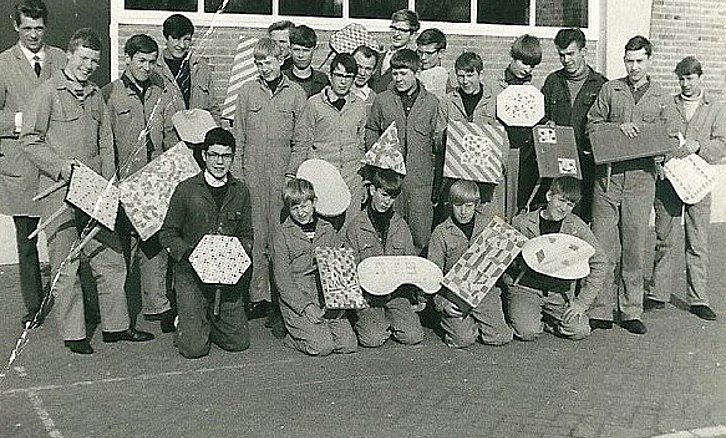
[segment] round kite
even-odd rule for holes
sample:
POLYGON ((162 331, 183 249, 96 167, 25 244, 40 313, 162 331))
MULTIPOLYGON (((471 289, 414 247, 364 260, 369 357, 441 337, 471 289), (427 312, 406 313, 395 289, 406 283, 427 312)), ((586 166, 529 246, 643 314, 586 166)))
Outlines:
POLYGON ((316 211, 323 216, 337 216, 346 211, 350 204, 351 200, 351 194, 346 183, 335 166, 324 160, 318 159, 310 159, 302 163, 297 170, 297 177, 308 181, 313 185, 317 198, 316 207, 316 211))
POLYGON ((501 92, 497 97, 497 117, 508 126, 521 127, 532 127, 539 123, 545 114, 544 101, 544 96, 537 88, 531 85, 510 85, 501 92))
POLYGON ((522 255, 527 266, 536 272, 555 278, 567 280, 573 280, 586 277, 590 273, 589 260, 595 252, 594 248, 583 240, 571 235, 560 233, 552 233, 534 238, 526 242, 522 250, 522 255))

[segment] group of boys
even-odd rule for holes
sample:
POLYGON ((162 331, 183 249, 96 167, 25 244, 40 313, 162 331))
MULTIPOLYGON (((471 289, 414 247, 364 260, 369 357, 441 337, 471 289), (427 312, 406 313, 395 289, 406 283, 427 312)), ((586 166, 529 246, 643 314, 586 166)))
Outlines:
MULTIPOLYGON (((417 344, 424 338, 419 315, 423 301, 414 286, 403 286, 385 297, 365 295, 369 308, 352 311, 326 311, 316 265, 315 247, 351 248, 356 262, 376 255, 428 256, 446 274, 496 214, 512 217, 511 224, 528 238, 550 233, 571 234, 594 247, 589 276, 581 282, 560 280, 534 272, 519 258, 477 308, 460 308, 444 289, 433 298, 447 345, 461 348, 476 342, 500 346, 514 339, 533 340, 544 330, 569 339, 583 339, 594 329, 612 329, 614 319, 631 333, 645 334, 641 311, 662 308, 669 299, 674 228, 683 206, 667 180, 658 178, 664 160, 650 158, 622 161, 607 168, 595 165, 587 132, 599 123, 617 124, 624 135, 637 137, 643 124, 660 123, 674 142, 683 139, 666 160, 696 153, 713 164, 726 154, 726 111, 700 88, 701 64, 689 56, 675 67, 682 91, 676 97, 666 94, 648 74, 652 48, 646 37, 633 37, 625 47, 626 77, 609 81, 586 64, 586 38, 580 29, 562 29, 554 39, 562 67, 544 80, 545 124, 573 126, 584 180, 564 176, 545 183, 538 199, 545 205, 526 211, 537 173, 532 134, 529 128, 506 127, 510 148, 520 160, 505 163, 519 171, 499 185, 442 177, 447 123, 457 121, 497 126, 496 95, 509 85, 529 84, 543 54, 537 37, 519 36, 510 49, 511 60, 499 79, 486 80, 481 56, 464 51, 454 63, 455 81, 441 65, 447 37, 437 29, 426 29, 413 41, 420 27, 416 12, 401 9, 391 16, 391 46, 381 53, 366 46, 333 57, 327 75, 310 66, 318 38, 311 27, 275 22, 255 45, 253 55, 258 76, 239 88, 233 129, 211 128, 194 151, 203 171, 176 187, 159 234, 143 242, 128 223, 115 232, 101 231, 80 254, 68 255, 88 219, 71 212, 47 228, 59 326, 66 346, 75 353, 92 354, 86 334, 78 268, 81 258, 89 262, 98 283, 103 341, 149 341, 154 335, 134 329, 135 317, 127 308, 124 284, 138 284, 146 318, 161 321, 163 332, 176 331, 175 343, 183 357, 194 358, 208 354, 211 343, 231 352, 249 348, 248 313, 265 312, 274 334, 288 346, 312 355, 355 352, 357 346, 378 347, 391 337, 402 344, 417 344), (235 286, 204 285, 195 273, 188 258, 201 238, 208 233, 236 236, 252 260, 252 267, 235 286), (317 214, 315 186, 295 176, 299 165, 309 158, 322 158, 337 168, 353 198, 347 211, 334 218, 317 214), (366 155, 394 121, 398 131, 400 167, 361 165, 366 155), (649 213, 655 201, 657 244, 653 283, 644 303, 642 257, 649 213), (168 264, 176 299, 174 310, 166 293, 168 264)), ((15 62, 22 87, 9 86, 10 75, 0 76, 3 118, 13 122, 3 134, 3 170, 11 152, 26 162, 31 191, 41 190, 59 180, 68 181, 76 158, 109 180, 125 178, 179 141, 170 116, 180 110, 203 109, 220 121, 208 64, 190 50, 194 25, 178 13, 164 21, 165 49, 160 53, 152 37, 141 34, 130 37, 125 46, 126 71, 101 91, 88 79, 100 62, 100 41, 90 29, 80 29, 72 38, 65 56, 41 42, 48 13, 40 0, 23 0, 14 9, 19 45, 0 55, 0 70, 15 62)), ((685 208, 688 297, 692 312, 704 319, 716 319, 705 294, 709 197, 685 208)), ((13 213, 17 225, 23 292, 29 312, 23 324, 37 327, 47 313, 39 277, 25 240, 38 223, 28 205, 13 213)), ((57 194, 43 204, 55 207, 63 201, 57 194)))

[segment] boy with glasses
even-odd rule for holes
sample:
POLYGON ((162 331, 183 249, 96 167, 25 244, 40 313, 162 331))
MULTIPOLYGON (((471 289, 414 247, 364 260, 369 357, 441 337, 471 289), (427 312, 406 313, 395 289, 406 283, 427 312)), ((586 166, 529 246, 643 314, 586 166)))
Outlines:
POLYGON ((416 40, 417 46, 416 52, 421 59, 422 69, 419 75, 419 79, 427 90, 437 96, 440 100, 444 98, 447 92, 450 91, 450 77, 448 72, 445 68, 441 66, 443 55, 447 46, 447 42, 445 34, 437 28, 431 28, 423 31, 416 40))
POLYGON ((412 49, 414 43, 413 36, 420 28, 420 24, 418 14, 414 11, 406 9, 402 9, 392 13, 389 29, 391 40, 391 46, 382 54, 371 82, 371 86, 376 93, 380 93, 386 90, 392 80, 391 71, 391 61, 394 55, 399 51, 407 48, 412 49))

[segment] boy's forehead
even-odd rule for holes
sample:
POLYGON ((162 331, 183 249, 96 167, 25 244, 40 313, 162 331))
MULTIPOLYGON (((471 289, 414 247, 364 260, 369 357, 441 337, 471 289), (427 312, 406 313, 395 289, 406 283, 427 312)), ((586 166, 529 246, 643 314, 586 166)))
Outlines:
POLYGON ((184 34, 186 35, 177 36, 169 35, 167 38, 167 40, 171 39, 182 40, 188 39, 191 40, 192 36, 192 34, 184 34))
POLYGON ((404 67, 400 68, 392 68, 391 71, 393 73, 405 74, 412 73, 410 74, 415 74, 415 71, 407 67, 404 67))
POLYGON ((230 146, 218 144, 214 144, 210 145, 208 149, 210 151, 222 153, 229 153, 233 150, 230 146))

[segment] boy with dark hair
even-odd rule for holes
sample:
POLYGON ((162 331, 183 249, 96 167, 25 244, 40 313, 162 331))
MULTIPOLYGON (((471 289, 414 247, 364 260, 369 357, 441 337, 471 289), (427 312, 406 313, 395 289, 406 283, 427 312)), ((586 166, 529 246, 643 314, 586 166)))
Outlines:
POLYGON ((288 175, 294 176, 300 164, 308 158, 319 158, 333 164, 339 171, 351 194, 350 210, 342 216, 331 220, 338 231, 360 210, 364 192, 361 177, 358 171, 365 152, 365 135, 366 109, 364 103, 354 94, 350 92, 357 70, 357 65, 352 55, 342 53, 335 56, 330 65, 331 84, 320 93, 309 98, 303 108, 299 123, 296 124, 293 142, 293 150, 288 168, 288 175))
MULTIPOLYGON (((705 320, 716 320, 716 314, 709 306, 707 287, 708 277, 708 235, 711 200, 710 194, 695 204, 683 204, 669 180, 664 179, 656 181, 655 213, 656 247, 651 285, 643 304, 645 310, 663 309, 670 298, 676 253, 673 248, 678 220, 685 209, 685 247, 687 298, 692 313, 705 320)), ((711 164, 719 163, 726 154, 726 107, 708 95, 702 87, 701 77, 703 73, 701 64, 694 56, 687 56, 676 65, 675 73, 679 81, 680 93, 674 97, 668 111, 674 113, 672 117, 680 122, 679 130, 685 141, 673 155, 680 158, 695 153, 711 164)))
MULTIPOLYGON (((98 66, 101 55, 101 41, 92 29, 84 28, 75 32, 69 42, 67 51, 68 61, 62 71, 58 70, 35 91, 23 117, 23 126, 20 139, 27 157, 40 171, 39 190, 45 190, 59 180, 70 182, 74 160, 78 160, 108 180, 114 179, 115 170, 115 156, 111 126, 107 108, 99 88, 89 79, 98 66)), ((84 221, 77 209, 67 209, 47 227, 49 253, 54 283, 55 306, 59 330, 67 348, 77 354, 92 354, 93 350, 87 339, 83 294, 78 276, 78 270, 81 257, 87 257, 96 278, 104 342, 130 341, 135 342, 148 341, 154 338, 152 334, 135 330, 130 324, 124 288, 126 269, 119 239, 116 234, 102 227, 99 233, 89 241, 81 251, 74 251, 84 221)), ((43 218, 47 218, 56 208, 64 203, 64 191, 56 190, 43 200, 43 218)))
MULTIPOLYGON (((394 202, 401 192, 402 186, 402 176, 389 169, 375 169, 368 187, 370 198, 366 207, 353 219, 346 232, 345 246, 353 249, 356 263, 373 256, 394 255, 417 255, 407 223, 392 208, 394 202)), ((378 347, 387 341, 390 336, 402 344, 417 344, 423 340, 423 332, 419 318, 412 307, 413 298, 409 288, 401 287, 388 296, 375 297, 367 295, 370 308, 357 311, 357 320, 354 325, 359 344, 364 347, 378 347)))
POLYGON ((251 215, 250 193, 245 182, 235 178, 229 171, 235 156, 236 144, 233 134, 222 128, 213 128, 206 133, 202 149, 204 168, 199 174, 180 183, 171 197, 167 214, 159 234, 161 243, 176 262, 174 273, 178 312, 178 330, 174 341, 179 353, 186 358, 198 358, 209 354, 211 342, 228 351, 242 351, 249 347, 250 339, 244 307, 243 288, 248 287, 250 274, 248 270, 237 285, 229 286, 209 285, 202 283, 189 261, 189 257, 201 239, 210 232, 238 238, 247 254, 251 254, 253 237, 251 215), (218 315, 214 315, 214 298, 216 288, 222 289, 218 315))
MULTIPOLYGON (((595 166, 588 135, 586 133, 587 112, 595 101, 600 89, 607 79, 587 64, 587 47, 584 33, 578 27, 559 30, 554 41, 562 68, 548 75, 541 90, 545 100, 545 118, 551 123, 561 126, 570 126, 574 128, 575 137, 583 179, 583 198, 576 208, 576 212, 586 223, 591 221, 592 196, 595 177, 595 166)), ((545 186, 540 190, 546 190, 545 186)))
POLYGON ((436 28, 423 30, 416 40, 417 46, 416 51, 420 58, 422 65, 422 69, 419 75, 419 79, 427 90, 434 94, 440 99, 444 98, 447 92, 450 91, 450 79, 448 70, 441 66, 443 55, 447 46, 447 42, 445 34, 440 30, 436 28))
MULTIPOLYGON (((250 186, 253 212, 254 244, 252 283, 250 289, 250 302, 263 309, 272 299, 270 284, 269 262, 272 233, 280 223, 280 214, 282 207, 282 191, 291 156, 293 133, 306 100, 305 90, 281 73, 282 55, 280 45, 269 38, 260 38, 252 52, 258 72, 256 80, 248 81, 240 87, 236 106, 235 129, 239 148, 233 174, 243 176, 250 186)), ((279 313, 271 311, 268 315, 273 326, 273 334, 279 337, 285 336, 281 319, 275 320, 279 313)))
MULTIPOLYGON (((518 149, 518 151, 510 151, 507 166, 507 178, 505 182, 507 195, 505 211, 508 218, 525 208, 530 195, 536 184, 538 175, 532 131, 531 127, 512 127, 506 126, 511 149, 518 149)), ((494 94, 497 95, 509 85, 529 85, 532 81, 532 73, 535 67, 541 63, 542 53, 539 38, 526 34, 517 38, 513 43, 510 49, 510 61, 499 80, 494 94)))
MULTIPOLYGON (((592 230, 606 252, 608 263, 604 285, 590 312, 590 324, 595 329, 611 329, 616 312, 622 327, 634 334, 645 334, 648 330, 641 320, 644 294, 643 283, 644 246, 648 235, 648 221, 655 197, 656 164, 653 157, 644 157, 613 163, 610 167, 603 165, 597 166, 597 179, 594 186, 592 230)), ((645 125, 656 126, 664 123, 672 142, 678 142, 673 131, 677 123, 665 109, 673 103, 671 96, 649 75, 651 61, 652 45, 648 39, 642 36, 635 36, 628 41, 624 48, 624 62, 627 76, 609 81, 602 86, 597 99, 588 113, 588 130, 597 124, 605 123, 617 126, 624 135, 634 138, 640 134, 640 127, 645 125)))
MULTIPOLYGON (((450 187, 448 195, 448 204, 452 210, 450 216, 434 229, 429 245, 428 259, 436 263, 445 275, 469 248, 472 243, 494 216, 493 211, 480 208, 479 189, 474 181, 456 180, 450 187)), ((479 305, 466 313, 450 300, 445 289, 434 296, 435 307, 441 314, 441 328, 444 333, 443 341, 448 347, 463 348, 473 344, 479 339, 483 344, 500 346, 512 341, 512 331, 506 323, 502 309, 501 292, 497 286, 490 291, 479 305)))
MULTIPOLYGON (((102 92, 109 111, 117 156, 117 174, 120 181, 129 176, 161 154, 163 147, 163 128, 167 112, 158 104, 163 95, 164 85, 163 80, 155 71, 159 51, 157 43, 149 35, 137 34, 129 38, 124 46, 126 67, 120 78, 103 87, 102 92)), ((127 292, 132 296, 130 301, 136 303, 140 300, 144 317, 161 321, 162 332, 173 331, 173 313, 166 291, 167 254, 159 244, 157 235, 145 241, 140 240, 123 212, 118 220, 117 230, 121 238, 127 263, 127 292)), ((137 316, 130 309, 132 320, 137 316)))
POLYGON ((284 203, 290 214, 274 235, 273 268, 275 283, 280 295, 280 307, 288 334, 284 341, 285 345, 313 356, 326 356, 332 353, 354 353, 357 348, 357 340, 348 319, 344 317, 326 317, 326 309, 319 286, 319 280, 315 258, 315 247, 339 247, 342 243, 332 225, 315 214, 316 197, 312 184, 305 180, 294 178, 288 181, 283 192, 284 203))
POLYGON ((308 97, 312 96, 321 92, 329 83, 328 76, 324 73, 311 67, 312 61, 317 45, 317 35, 313 29, 304 25, 293 26, 289 31, 289 36, 292 65, 289 69, 283 70, 284 74, 288 76, 290 80, 300 85, 305 91, 308 97))
POLYGON ((559 336, 573 340, 580 340, 590 335, 590 329, 586 313, 598 294, 605 276, 606 257, 588 226, 578 217, 571 212, 581 198, 581 188, 580 181, 572 177, 554 178, 546 195, 547 201, 546 207, 516 216, 512 221, 512 226, 529 238, 534 238, 545 234, 556 233, 569 234, 585 241, 595 249, 595 254, 589 259, 590 272, 584 281, 579 294, 575 295, 575 281, 559 279, 538 273, 526 266, 521 256, 517 260, 505 278, 507 307, 509 319, 515 335, 519 340, 528 341, 536 339, 542 332, 544 328, 559 336), (510 279, 520 278, 514 285, 510 279))
POLYGON ((295 27, 294 23, 288 20, 281 20, 271 24, 268 28, 267 31, 268 36, 279 44, 281 49, 283 58, 282 69, 285 70, 289 70, 293 65, 293 61, 291 53, 289 34, 291 29, 295 27))
POLYGON ((400 50, 414 48, 414 42, 413 37, 420 28, 419 15, 414 11, 406 9, 402 9, 393 13, 391 17, 390 31, 391 45, 379 58, 379 62, 371 80, 370 85, 376 93, 381 93, 387 90, 392 80, 391 69, 391 62, 394 55, 400 50))
POLYGON ((416 76, 421 64, 418 55, 411 49, 400 49, 391 59, 391 68, 394 81, 388 89, 376 97, 366 124, 366 144, 369 149, 394 120, 395 121, 407 171, 401 194, 397 200, 396 210, 410 226, 416 248, 420 251, 427 245, 433 221, 434 170, 435 154, 440 154, 441 144, 441 134, 444 128, 444 123, 440 113, 438 99, 422 87, 416 76))
POLYGON ((191 50, 193 36, 195 29, 191 21, 182 14, 173 14, 163 22, 163 35, 166 41, 166 45, 158 61, 158 70, 163 78, 166 89, 164 105, 164 111, 169 114, 165 121, 164 150, 172 147, 180 141, 171 121, 171 116, 178 111, 197 108, 209 111, 218 123, 220 118, 220 108, 214 94, 214 86, 210 68, 207 60, 199 56, 191 50))
POLYGON ((352 92, 361 99, 365 104, 369 111, 377 93, 370 88, 369 83, 373 74, 378 61, 379 56, 378 52, 365 45, 361 45, 355 49, 352 54, 357 65, 357 73, 353 85, 352 92))
POLYGON ((51 304, 50 299, 44 301, 44 296, 36 238, 27 238, 38 226, 40 213, 32 200, 38 189, 39 169, 28 161, 18 140, 25 109, 33 92, 56 71, 66 64, 66 53, 61 49, 44 43, 48 24, 48 12, 45 4, 39 0, 22 0, 15 4, 12 12, 13 26, 18 36, 17 43, 0 54, 0 152, 0 212, 12 217, 15 229, 21 292, 26 311, 21 320, 23 326, 37 327, 42 324, 51 304))

